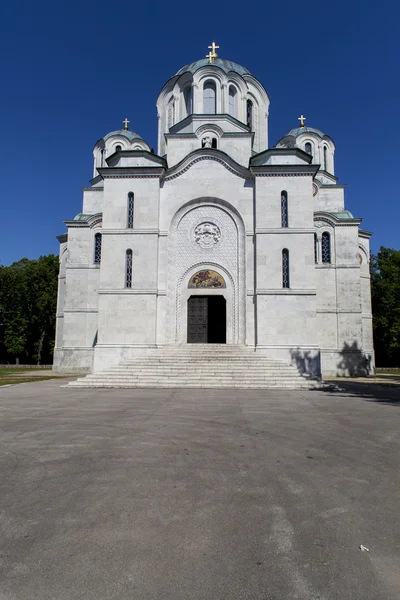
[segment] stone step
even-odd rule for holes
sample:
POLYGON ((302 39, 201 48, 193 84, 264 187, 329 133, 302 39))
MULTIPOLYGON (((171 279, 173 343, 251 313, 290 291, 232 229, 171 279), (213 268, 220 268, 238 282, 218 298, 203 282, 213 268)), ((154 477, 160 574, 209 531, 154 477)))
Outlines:
POLYGON ((91 374, 70 383, 71 387, 124 388, 160 388, 261 389, 271 388, 288 389, 309 389, 317 386, 318 382, 303 377, 295 367, 254 352, 254 349, 246 347, 211 345, 199 345, 155 348, 143 356, 130 359, 105 371, 91 374))

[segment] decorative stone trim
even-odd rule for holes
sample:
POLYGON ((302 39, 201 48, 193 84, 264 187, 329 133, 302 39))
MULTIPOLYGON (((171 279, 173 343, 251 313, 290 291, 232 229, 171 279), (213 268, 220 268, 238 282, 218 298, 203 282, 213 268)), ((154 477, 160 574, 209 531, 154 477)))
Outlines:
POLYGON ((317 293, 316 289, 297 289, 287 288, 271 289, 267 289, 257 288, 256 293, 258 295, 311 295, 315 296, 317 293))
POLYGON ((315 230, 310 228, 306 229, 292 228, 289 227, 285 228, 256 228, 255 233, 258 234, 313 234, 315 230))
POLYGON ((136 229, 127 228, 123 229, 102 229, 102 235, 143 235, 159 235, 160 233, 158 229, 136 229))
POLYGON ((98 295, 134 295, 157 295, 157 288, 151 289, 144 289, 124 288, 119 289, 102 289, 98 290, 98 295))

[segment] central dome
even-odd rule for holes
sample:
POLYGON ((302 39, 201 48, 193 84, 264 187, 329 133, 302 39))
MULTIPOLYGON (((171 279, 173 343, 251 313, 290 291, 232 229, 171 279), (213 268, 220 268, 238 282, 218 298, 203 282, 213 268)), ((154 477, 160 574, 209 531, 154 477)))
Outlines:
MULTIPOLYGON (((249 71, 244 67, 232 61, 224 59, 219 58, 215 58, 213 63, 211 63, 212 66, 216 66, 220 68, 227 73, 230 71, 233 71, 241 75, 249 74, 249 71)), ((202 67, 211 65, 208 58, 204 58, 184 66, 175 75, 181 75, 186 72, 189 72, 193 73, 202 67)))

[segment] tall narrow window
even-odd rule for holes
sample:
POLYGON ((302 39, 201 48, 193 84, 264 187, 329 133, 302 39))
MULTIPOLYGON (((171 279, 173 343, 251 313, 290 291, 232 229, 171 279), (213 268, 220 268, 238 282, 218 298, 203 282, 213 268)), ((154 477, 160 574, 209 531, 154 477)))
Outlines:
POLYGON ((192 114, 192 88, 190 87, 186 87, 184 91, 184 96, 185 106, 186 116, 188 116, 192 114))
POLYGON ((289 253, 288 249, 283 249, 282 252, 282 284, 283 288, 288 288, 290 287, 289 266, 289 253))
POLYGON ((229 89, 228 106, 228 111, 230 115, 236 118, 237 118, 237 92, 235 87, 230 85, 229 89))
POLYGON ((94 264, 100 264, 101 260, 101 252, 102 238, 101 233, 96 233, 94 237, 94 264))
POLYGON ((312 155, 312 146, 310 142, 307 142, 305 145, 305 152, 306 152, 311 155, 312 155))
POLYGON ((246 107, 246 121, 247 125, 251 130, 253 126, 253 102, 252 104, 251 100, 247 100, 246 107))
POLYGON ((319 263, 318 262, 318 237, 316 233, 314 233, 314 256, 315 264, 319 263))
POLYGON ((125 283, 127 289, 132 287, 132 251, 133 250, 129 249, 126 252, 126 279, 125 283))
POLYGON ((327 148, 328 147, 324 146, 324 151, 323 149, 324 157, 324 170, 326 171, 328 170, 327 161, 327 148))
POLYGON ((216 87, 214 81, 208 81, 204 84, 203 93, 203 114, 216 114, 216 87))
POLYGON ((127 227, 129 228, 133 228, 134 210, 134 195, 131 191, 128 194, 128 208, 127 223, 127 227))
POLYGON ((324 232, 322 235, 321 251, 322 253, 322 262, 325 263, 331 263, 331 248, 330 235, 328 232, 324 232))
POLYGON ((288 196, 286 191, 282 191, 281 194, 281 226, 284 227, 288 227, 288 196))

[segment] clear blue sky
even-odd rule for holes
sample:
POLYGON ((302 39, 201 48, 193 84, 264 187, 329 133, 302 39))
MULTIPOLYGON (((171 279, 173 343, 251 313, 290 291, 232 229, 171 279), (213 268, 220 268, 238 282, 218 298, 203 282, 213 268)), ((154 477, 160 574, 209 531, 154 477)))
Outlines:
POLYGON ((220 46, 219 55, 244 65, 261 80, 270 95, 270 146, 297 124, 300 113, 307 115, 307 124, 328 133, 336 143, 336 173, 340 183, 347 183, 346 204, 356 217, 364 217, 363 228, 374 232, 372 247, 375 252, 381 245, 400 248, 399 158, 399 101, 400 89, 399 66, 399 5, 393 1, 369 2, 348 1, 298 3, 292 0, 244 2, 132 1, 111 2, 86 0, 21 2, 17 0, 3 4, 0 23, 1 77, 1 175, 0 262, 5 265, 24 257, 33 258, 58 250, 57 235, 66 231, 62 220, 73 218, 81 209, 82 190, 92 175, 92 149, 95 142, 109 131, 119 129, 126 115, 135 129, 156 149, 156 98, 163 84, 183 65, 203 57, 213 38, 220 46))

